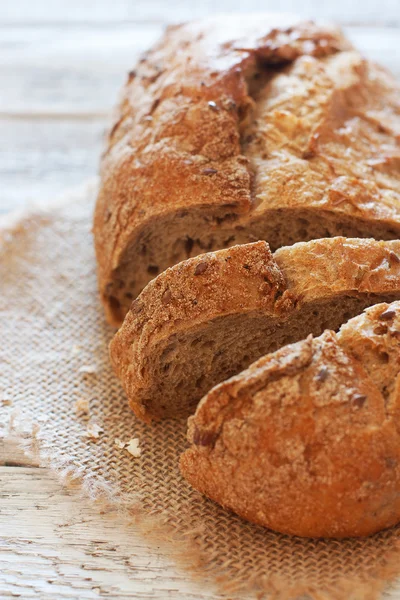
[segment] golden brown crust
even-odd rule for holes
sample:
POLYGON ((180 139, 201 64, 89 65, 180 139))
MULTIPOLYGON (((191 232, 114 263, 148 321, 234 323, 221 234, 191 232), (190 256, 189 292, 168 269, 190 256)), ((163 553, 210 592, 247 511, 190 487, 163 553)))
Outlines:
POLYGON ((397 288, 400 280, 399 241, 381 242, 370 239, 353 239, 339 237, 330 239, 320 239, 305 243, 298 243, 292 246, 281 248, 274 253, 274 259, 282 270, 288 285, 295 296, 300 297, 307 303, 326 295, 342 294, 346 291, 362 293, 382 293, 391 291, 397 288))
MULTIPOLYGON (((109 320, 119 325, 129 304, 118 295, 121 285, 128 297, 135 296, 156 271, 146 238, 149 228, 162 237, 165 220, 184 217, 181 235, 199 210, 209 220, 198 228, 199 241, 191 242, 187 255, 200 254, 209 243, 214 248, 266 238, 273 247, 299 240, 341 233, 354 236, 399 237, 400 197, 397 138, 400 128, 398 86, 385 71, 364 61, 338 30, 300 21, 295 17, 275 15, 239 15, 207 20, 169 28, 161 42, 142 58, 126 84, 102 164, 102 184, 96 208, 94 230, 101 293, 109 320), (134 271, 144 271, 136 282, 130 282, 120 268, 130 260, 134 271), (294 233, 272 224, 272 218, 281 218, 283 222, 293 220, 294 233), (206 236, 213 231, 211 242, 206 236)), ((166 256, 161 269, 183 259, 173 251, 176 233, 164 241, 166 256)))
POLYGON ((214 500, 249 520, 282 532, 305 536, 341 537, 367 535, 398 523, 400 517, 400 302, 374 306, 350 321, 337 334, 327 331, 318 338, 287 346, 259 360, 247 370, 214 388, 200 403, 195 415, 189 419, 188 438, 192 445, 181 458, 181 472, 193 486, 214 500))
MULTIPOLYGON (((400 241, 379 242, 374 240, 332 238, 297 244, 289 248, 282 248, 273 255, 264 241, 210 253, 185 261, 168 269, 147 285, 138 299, 134 302, 122 326, 111 342, 110 353, 113 366, 124 387, 134 411, 145 420, 162 416, 157 410, 161 403, 162 387, 169 378, 154 369, 159 359, 156 349, 181 334, 186 336, 193 330, 201 331, 217 318, 256 312, 265 319, 272 318, 281 324, 309 303, 350 296, 372 298, 379 294, 396 297, 400 294, 400 241), (152 409, 144 406, 145 399, 151 394, 154 405, 152 409)), ((197 353, 196 347, 189 350, 195 364, 197 353)), ((194 376, 187 373, 187 380, 194 376)))
POLYGON ((252 244, 239 246, 199 256, 180 263, 165 271, 149 283, 138 298, 134 301, 122 325, 110 344, 110 356, 115 371, 121 380, 135 413, 146 421, 156 415, 146 410, 142 403, 144 397, 152 386, 151 358, 157 345, 161 340, 175 337, 179 333, 201 326, 217 317, 260 310, 266 314, 272 311, 279 296, 282 313, 290 309, 291 303, 290 295, 286 293, 284 279, 265 241, 252 244))

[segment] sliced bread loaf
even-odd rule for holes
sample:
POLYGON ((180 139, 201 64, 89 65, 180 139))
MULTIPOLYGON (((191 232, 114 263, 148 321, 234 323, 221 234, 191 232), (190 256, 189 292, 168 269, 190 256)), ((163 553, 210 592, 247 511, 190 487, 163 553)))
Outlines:
POLYGON ((400 129, 399 84, 383 69, 363 59, 337 29, 299 20, 288 15, 225 15, 169 28, 161 41, 143 57, 129 76, 102 161, 101 186, 95 213, 94 230, 101 296, 110 322, 119 326, 134 299, 151 279, 171 265, 204 252, 265 239, 273 249, 299 241, 340 235, 381 239, 400 238, 400 189, 398 137, 400 129))
POLYGON ((341 328, 338 334, 328 330, 315 340, 311 335, 305 340, 285 347, 260 359, 240 374, 217 386, 202 399, 194 416, 189 419, 188 439, 192 445, 181 457, 181 471, 190 484, 217 502, 249 520, 278 531, 302 536, 339 537, 367 535, 400 522, 400 302, 373 306, 341 328))
POLYGON ((237 373, 263 355, 289 343, 300 340, 310 334, 319 335, 327 328, 336 330, 348 319, 374 303, 400 299, 400 241, 379 242, 374 240, 332 238, 312 241, 282 248, 272 255, 266 242, 242 245, 192 258, 168 269, 147 285, 128 313, 122 326, 111 342, 110 351, 113 366, 125 389, 134 412, 144 420, 190 414, 199 400, 212 386, 237 373))

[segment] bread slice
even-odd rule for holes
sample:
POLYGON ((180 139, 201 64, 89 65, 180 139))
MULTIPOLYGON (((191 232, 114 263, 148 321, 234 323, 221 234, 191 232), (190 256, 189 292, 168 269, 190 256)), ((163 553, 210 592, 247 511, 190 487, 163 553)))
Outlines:
POLYGON ((143 57, 129 75, 103 157, 100 190, 95 213, 94 232, 101 294, 109 321, 119 326, 130 306, 147 282, 170 266, 197 254, 265 239, 272 249, 311 239, 342 235, 350 237, 400 238, 400 181, 398 139, 400 128, 400 86, 386 71, 363 59, 338 30, 282 15, 228 15, 169 28, 161 41, 143 57))
POLYGON ((265 242, 242 245, 192 258, 166 270, 148 285, 133 304, 121 328, 111 342, 110 351, 113 367, 122 382, 135 413, 144 420, 191 414, 199 400, 212 386, 237 373, 261 356, 286 344, 303 339, 310 333, 319 336, 326 328, 337 329, 349 318, 361 312, 365 307, 378 302, 400 299, 400 241, 382 241, 340 238, 329 238, 302 243, 279 249, 273 256, 265 242))
POLYGON ((217 502, 249 520, 280 532, 311 537, 342 537, 368 535, 400 522, 400 301, 390 304, 375 305, 343 325, 338 334, 327 330, 318 338, 309 337, 262 358, 238 375, 212 389, 201 401, 194 416, 189 419, 188 439, 192 445, 181 457, 181 472, 191 485, 217 502))

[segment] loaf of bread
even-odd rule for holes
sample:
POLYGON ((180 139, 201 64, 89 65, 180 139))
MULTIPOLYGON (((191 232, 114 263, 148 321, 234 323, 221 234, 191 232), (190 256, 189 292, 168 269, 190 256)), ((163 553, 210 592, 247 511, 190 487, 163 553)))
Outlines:
POLYGON ((310 241, 279 249, 272 255, 267 244, 263 241, 209 253, 189 259, 168 269, 148 284, 131 308, 110 346, 111 359, 115 370, 122 382, 135 413, 144 420, 189 414, 194 411, 198 400, 214 385, 239 372, 261 356, 286 344, 303 339, 309 334, 319 335, 326 329, 338 329, 343 322, 375 303, 400 299, 400 241, 377 241, 369 239, 350 239, 337 237, 310 241))
POLYGON ((196 489, 245 518, 281 532, 305 536, 345 537, 370 534, 400 521, 400 239, 400 86, 387 71, 363 58, 338 29, 281 15, 225 15, 170 28, 129 74, 102 159, 101 184, 95 210, 94 231, 100 293, 109 323, 121 327, 110 344, 111 361, 137 416, 145 421, 190 415, 188 436, 191 446, 181 458, 181 472, 196 489))
POLYGON ((101 186, 95 213, 94 230, 101 296, 110 322, 119 326, 134 299, 151 279, 173 264, 204 252, 266 239, 273 250, 295 242, 338 235, 389 239, 400 238, 400 182, 398 137, 400 130, 400 87, 385 70, 365 60, 336 29, 277 15, 239 15, 215 18, 169 28, 161 41, 143 56, 128 78, 102 161, 101 186))
POLYGON ((189 419, 188 439, 192 445, 181 457, 181 471, 190 484, 214 500, 249 520, 280 532, 313 537, 340 537, 367 535, 400 522, 400 302, 374 306, 342 327, 338 334, 328 330, 315 339, 311 336, 302 341, 285 347, 262 358, 245 371, 212 389, 200 403, 194 416, 189 419))

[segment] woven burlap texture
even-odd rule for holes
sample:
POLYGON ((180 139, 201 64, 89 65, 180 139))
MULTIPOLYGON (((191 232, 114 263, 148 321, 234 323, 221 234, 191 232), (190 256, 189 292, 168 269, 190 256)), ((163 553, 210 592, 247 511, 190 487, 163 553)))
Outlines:
POLYGON ((186 445, 186 422, 169 420, 149 427, 138 421, 129 409, 123 391, 110 366, 107 347, 114 331, 105 323, 97 292, 91 221, 95 191, 93 185, 71 202, 26 216, 0 232, 0 397, 3 415, 24 446, 66 479, 78 481, 83 490, 93 498, 99 498, 135 517, 135 528, 159 543, 162 538, 165 551, 179 559, 184 556, 186 567, 214 578, 229 591, 229 597, 248 598, 252 597, 297 598, 303 593, 313 598, 377 598, 387 581, 394 578, 400 570, 399 528, 365 539, 339 541, 307 540, 280 535, 245 522, 206 499, 188 486, 179 473, 178 458, 186 445), (143 454, 137 459, 115 444, 116 439, 126 441, 138 437, 143 454), (104 429, 96 440, 87 437, 87 423, 96 423, 104 429), (87 416, 76 414, 75 403, 88 400, 91 412, 87 416))

